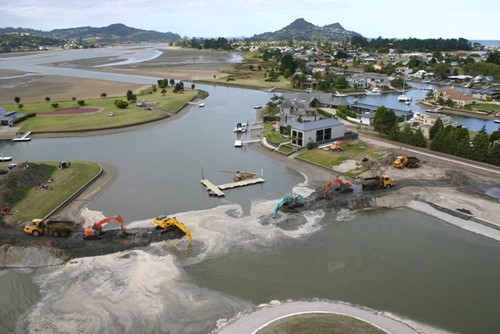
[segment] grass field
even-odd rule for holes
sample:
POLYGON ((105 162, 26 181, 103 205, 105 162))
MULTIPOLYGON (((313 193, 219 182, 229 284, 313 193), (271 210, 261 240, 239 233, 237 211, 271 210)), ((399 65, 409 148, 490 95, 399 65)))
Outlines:
MULTIPOLYGON (((130 103, 128 107, 124 109, 120 109, 115 106, 114 101, 118 98, 100 98, 85 100, 85 107, 94 107, 101 108, 100 112, 84 114, 68 115, 48 115, 31 117, 17 124, 22 132, 32 131, 37 132, 75 131, 92 130, 120 127, 152 121, 167 117, 177 112, 188 102, 200 94, 197 90, 186 88, 184 93, 176 93, 168 92, 164 95, 159 92, 137 96, 138 100, 151 101, 155 105, 149 110, 142 108, 136 107, 135 103, 130 103), (111 112, 115 115, 112 117, 108 116, 111 112)), ((79 108, 77 101, 68 101, 56 102, 59 104, 58 108, 51 107, 53 102, 31 103, 25 104, 21 111, 22 113, 27 114, 62 109, 79 108)), ((6 105, 7 110, 18 110, 17 105, 13 104, 11 105, 6 105)))
POLYGON ((255 332, 258 334, 280 334, 284 333, 289 334, 316 333, 327 334, 382 334, 386 332, 368 323, 358 319, 343 315, 326 313, 328 314, 321 314, 315 313, 313 314, 306 314, 293 316, 281 319, 271 323, 265 327, 255 332))
MULTIPOLYGON (((70 161, 70 168, 59 169, 59 162, 50 161, 52 162, 37 162, 37 164, 46 164, 54 167, 55 170, 51 176, 51 182, 46 182, 47 190, 39 190, 35 187, 28 191, 24 198, 17 203, 11 208, 11 212, 16 216, 19 221, 27 221, 36 218, 43 218, 58 206, 65 201, 90 180, 100 172, 100 167, 97 163, 82 161, 70 161)), ((19 166, 15 168, 23 168, 19 166)))

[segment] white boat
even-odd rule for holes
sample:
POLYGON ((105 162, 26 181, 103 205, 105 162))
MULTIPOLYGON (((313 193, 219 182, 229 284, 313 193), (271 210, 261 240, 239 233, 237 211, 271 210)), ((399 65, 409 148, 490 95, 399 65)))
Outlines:
POLYGON ((246 132, 247 127, 247 123, 237 123, 236 127, 234 128, 233 132, 238 132, 243 133, 241 132, 246 132))
POLYGON ((376 88, 374 88, 370 90, 366 90, 365 89, 366 95, 381 95, 380 89, 376 88))
POLYGON ((261 109, 262 107, 262 105, 258 105, 254 106, 254 109, 261 109))
POLYGON ((403 94, 398 96, 398 101, 401 102, 410 102, 412 99, 409 97, 403 94))
POLYGON ((1 156, 0 157, 0 162, 3 162, 12 161, 12 157, 4 157, 3 155, 1 156))
POLYGON ((205 105, 205 103, 199 103, 198 106, 200 107, 204 107, 205 105))
POLYGON ((494 122, 495 123, 500 123, 500 120, 499 119, 495 119, 494 122))
POLYGON ((337 90, 334 95, 337 97, 345 97, 348 95, 338 92, 337 90))
POLYGON ((242 147, 242 140, 238 139, 236 140, 235 141, 234 146, 237 147, 242 147))

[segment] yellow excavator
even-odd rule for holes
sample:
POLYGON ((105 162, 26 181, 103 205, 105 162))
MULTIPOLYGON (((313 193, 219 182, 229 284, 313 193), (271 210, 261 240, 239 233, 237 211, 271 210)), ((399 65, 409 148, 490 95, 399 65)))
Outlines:
POLYGON ((173 227, 176 227, 183 232, 184 232, 190 244, 192 243, 192 238, 190 229, 181 222, 179 221, 174 217, 169 217, 165 215, 161 215, 159 216, 158 216, 153 219, 153 223, 155 224, 157 229, 166 230, 167 230, 173 227))
POLYGON ((251 172, 245 171, 226 171, 224 170, 220 172, 229 173, 233 173, 234 175, 233 179, 236 183, 237 182, 254 178, 256 174, 251 172))

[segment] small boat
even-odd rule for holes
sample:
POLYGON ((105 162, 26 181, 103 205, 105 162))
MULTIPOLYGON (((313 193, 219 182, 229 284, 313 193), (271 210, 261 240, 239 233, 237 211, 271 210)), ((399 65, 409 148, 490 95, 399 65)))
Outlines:
POLYGON ((245 123, 237 123, 236 127, 234 128, 233 132, 239 132, 241 133, 246 132, 247 126, 247 124, 245 123))
POLYGON ((0 162, 3 162, 12 161, 12 157, 4 157, 3 155, 1 156, 0 157, 0 162))
POLYGON ((495 118, 494 123, 500 123, 500 119, 496 119, 495 118))
POLYGON ((237 139, 236 141, 235 139, 234 146, 237 147, 242 147, 242 141, 241 139, 237 139))
POLYGON ((254 106, 254 109, 261 109, 262 107, 262 105, 258 105, 254 106))
POLYGON ((403 94, 398 96, 398 101, 401 102, 408 102, 412 100, 411 98, 403 94))
POLYGON ((380 89, 376 88, 374 88, 370 90, 366 90, 365 89, 366 95, 381 95, 380 89))
POLYGON ((198 106, 200 107, 204 107, 205 105, 205 103, 199 103, 198 106))
POLYGON ((339 92, 337 91, 336 90, 334 95, 337 97, 345 97, 348 95, 339 92))

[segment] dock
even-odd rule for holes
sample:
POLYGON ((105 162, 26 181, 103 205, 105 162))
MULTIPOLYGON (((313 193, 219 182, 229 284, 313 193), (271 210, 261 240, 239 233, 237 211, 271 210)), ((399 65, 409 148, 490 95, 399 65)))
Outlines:
POLYGON ((12 139, 13 142, 22 142, 29 141, 32 139, 28 136, 31 134, 31 131, 29 131, 22 135, 23 136, 17 137, 12 139))
POLYGON ((231 189, 255 184, 264 183, 265 181, 263 178, 260 177, 239 181, 228 183, 216 186, 213 183, 206 179, 202 179, 201 182, 208 190, 210 194, 218 197, 224 197, 225 195, 222 190, 231 189))

